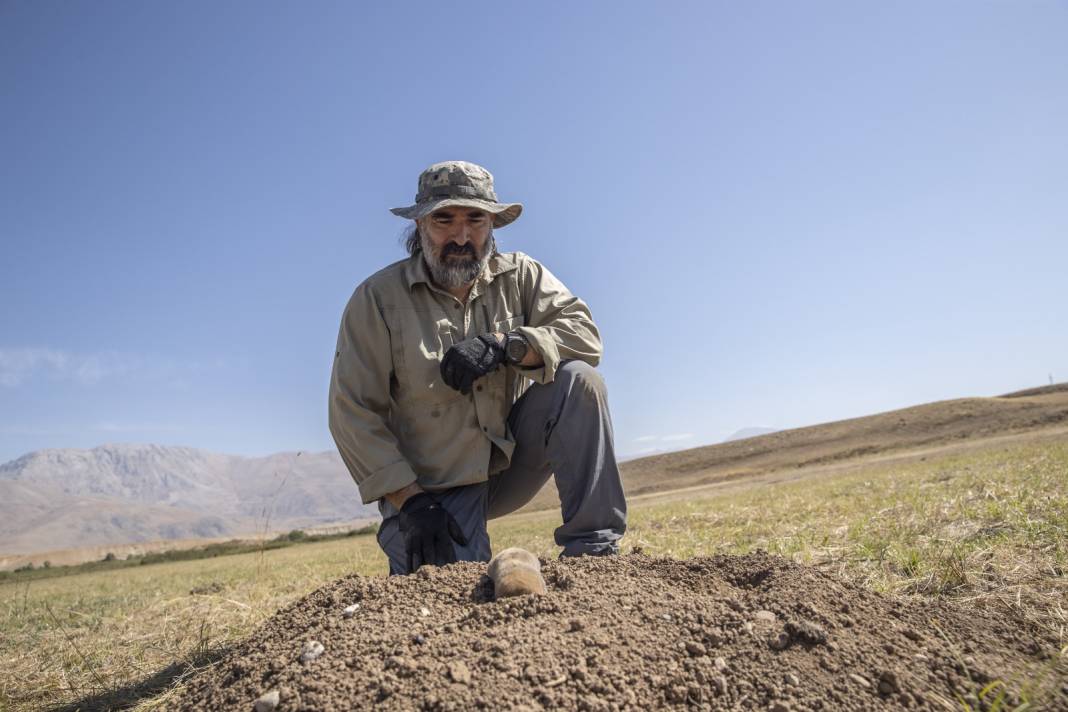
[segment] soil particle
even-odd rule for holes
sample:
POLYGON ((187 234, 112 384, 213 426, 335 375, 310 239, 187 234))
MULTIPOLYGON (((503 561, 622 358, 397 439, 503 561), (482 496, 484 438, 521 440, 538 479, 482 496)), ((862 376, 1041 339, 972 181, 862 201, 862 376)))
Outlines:
POLYGON ((861 675, 854 673, 849 673, 849 678, 854 682, 862 687, 866 688, 870 687, 870 683, 868 679, 861 675))
POLYGON ((883 695, 891 695, 899 690, 897 678, 896 674, 892 671, 888 670, 884 670, 880 675, 878 685, 878 691, 883 695))
POLYGON ((930 599, 896 600, 853 586, 825 572, 761 553, 744 556, 719 556, 681 561, 640 555, 593 557, 543 563, 549 593, 494 601, 485 584, 486 564, 463 562, 443 567, 424 567, 414 576, 387 578, 345 577, 280 610, 218 664, 195 677, 163 704, 171 710, 240 709, 268 689, 281 692, 277 712, 306 712, 373 708, 385 710, 550 709, 618 710, 654 708, 840 710, 942 709, 942 700, 970 699, 983 689, 969 674, 996 669, 999 679, 1036 675, 1057 643, 1014 614, 930 599), (938 625, 938 645, 919 645, 906 631, 931 630, 938 625), (360 601, 359 615, 344 620, 336 614, 343 601, 360 601), (769 649, 768 636, 781 634, 788 642, 782 650, 769 649), (306 646, 322 655, 313 665, 302 663, 306 646), (756 621, 761 623, 754 636, 743 632, 756 621), (969 648, 976 660, 963 660, 969 648))
POLYGON ((696 657, 706 656, 707 652, 705 646, 700 643, 693 641, 688 641, 685 645, 686 650, 691 656, 696 657))
POLYGON ((254 712, 273 712, 280 702, 280 696, 278 690, 271 690, 254 701, 254 712))
POLYGON ((774 634, 768 638, 768 644, 771 649, 778 651, 783 650, 789 646, 791 642, 790 636, 784 631, 774 634))
POLYGON ((758 610, 753 616, 754 622, 761 624, 774 624, 777 619, 775 613, 767 610, 758 610))
POLYGON ((299 658, 301 662, 309 662, 314 660, 321 656, 325 649, 323 645, 318 640, 310 640, 303 645, 299 658))
POLYGON ((453 661, 448 664, 448 675, 454 682, 466 685, 471 682, 471 672, 467 665, 462 661, 453 661))

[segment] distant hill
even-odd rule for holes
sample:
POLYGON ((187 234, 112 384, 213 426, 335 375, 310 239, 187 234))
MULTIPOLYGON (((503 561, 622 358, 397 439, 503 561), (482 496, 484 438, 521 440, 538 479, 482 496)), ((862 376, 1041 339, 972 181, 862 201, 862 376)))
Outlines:
POLYGON ((278 454, 253 458, 214 453, 192 448, 155 445, 109 444, 88 450, 52 449, 32 452, 0 466, 0 552, 10 554, 69 548, 163 540, 234 536, 316 526, 334 522, 377 517, 377 509, 361 504, 357 488, 336 452, 278 454))
MULTIPOLYGON (((936 402, 873 415, 727 441, 719 444, 634 459, 620 464, 625 492, 629 495, 652 493, 745 478, 771 472, 832 463, 968 440, 979 440, 999 435, 1068 426, 1068 384, 1059 384, 988 398, 966 398, 936 402)), ((559 508, 555 484, 545 486, 523 511, 559 508)))
POLYGON ((730 442, 778 432, 778 430, 773 428, 757 427, 747 427, 737 431, 725 439, 723 442, 730 442))

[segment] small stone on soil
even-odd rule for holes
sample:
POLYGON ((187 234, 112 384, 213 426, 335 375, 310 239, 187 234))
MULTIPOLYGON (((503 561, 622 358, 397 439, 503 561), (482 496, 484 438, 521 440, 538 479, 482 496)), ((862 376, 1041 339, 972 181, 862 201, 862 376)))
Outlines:
POLYGON ((280 696, 278 690, 272 690, 259 697, 254 703, 254 708, 255 712, 272 712, 278 705, 280 701, 280 696))
POLYGON ((858 674, 854 673, 850 673, 849 678, 858 684, 865 688, 870 687, 870 683, 868 679, 858 674))
POLYGON ((889 695, 898 691, 899 687, 896 674, 892 671, 888 670, 881 673, 878 685, 879 692, 884 695, 889 695))
POLYGON ((471 681, 471 673, 467 665, 461 661, 454 661, 448 664, 448 676, 455 682, 468 685, 471 681))
POLYGON ((360 608, 359 604, 353 604, 346 607, 342 610, 342 613, 345 618, 351 618, 356 612, 360 608))
POLYGON ((789 646, 791 639, 787 633, 783 632, 780 632, 769 637, 768 644, 771 649, 776 651, 783 650, 789 646))
POLYGON ((727 667, 727 662, 724 657, 716 657, 714 660, 714 667, 718 670, 725 670, 727 667))
POLYGON ((800 685, 800 680, 797 675, 791 673, 787 673, 784 677, 785 682, 789 685, 796 687, 800 685))
POLYGON ((430 613, 429 609, 425 607, 420 607, 419 612, 420 616, 425 617, 430 615, 430 613))
POLYGON ((772 624, 776 622, 776 616, 773 612, 766 610, 759 610, 754 614, 753 619, 755 622, 772 624))
POLYGON ((685 645, 686 651, 692 656, 697 657, 706 655, 707 653, 705 646, 700 643, 693 641, 688 641, 685 645))
POLYGON ((582 621, 578 619, 571 619, 569 622, 569 630, 572 632, 577 632, 583 630, 585 627, 582 621))
POLYGON ((310 662, 321 656, 325 649, 323 645, 320 642, 312 640, 305 643, 300 654, 300 662, 310 662))

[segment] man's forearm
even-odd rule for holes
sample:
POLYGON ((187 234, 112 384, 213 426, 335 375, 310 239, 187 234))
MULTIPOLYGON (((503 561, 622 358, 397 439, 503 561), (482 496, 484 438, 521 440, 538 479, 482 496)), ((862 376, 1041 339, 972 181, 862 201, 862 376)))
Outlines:
POLYGON ((413 482, 402 489, 386 494, 385 497, 389 503, 393 505, 396 510, 400 510, 408 498, 424 491, 418 484, 413 482))

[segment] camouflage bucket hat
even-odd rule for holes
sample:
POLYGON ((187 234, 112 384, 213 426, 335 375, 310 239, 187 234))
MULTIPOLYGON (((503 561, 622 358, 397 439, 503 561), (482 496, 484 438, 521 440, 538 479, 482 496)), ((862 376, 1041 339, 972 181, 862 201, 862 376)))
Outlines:
POLYGON ((523 206, 519 203, 499 203, 494 191, 492 174, 483 167, 464 161, 447 161, 431 165, 420 174, 415 204, 408 207, 390 209, 393 214, 414 220, 425 216, 441 208, 455 206, 479 208, 493 214, 493 227, 501 227, 514 221, 522 213, 523 206))

